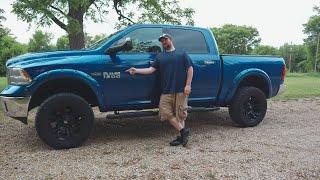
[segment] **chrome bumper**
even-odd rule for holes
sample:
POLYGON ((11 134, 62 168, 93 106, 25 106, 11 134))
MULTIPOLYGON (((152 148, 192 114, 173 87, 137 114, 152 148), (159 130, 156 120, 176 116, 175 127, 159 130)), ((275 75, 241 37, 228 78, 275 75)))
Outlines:
POLYGON ((31 97, 10 97, 0 96, 0 100, 2 105, 3 110, 6 116, 8 116, 17 119, 26 119, 28 115, 28 108, 31 97))
POLYGON ((286 85, 284 83, 280 85, 277 95, 279 95, 283 94, 286 88, 286 85))

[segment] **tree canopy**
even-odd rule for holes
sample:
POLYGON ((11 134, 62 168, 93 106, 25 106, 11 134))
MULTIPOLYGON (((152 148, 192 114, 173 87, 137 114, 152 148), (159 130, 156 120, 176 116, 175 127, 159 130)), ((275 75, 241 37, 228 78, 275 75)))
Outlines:
POLYGON ((193 21, 192 17, 194 13, 194 10, 190 8, 180 8, 178 0, 139 0, 141 1, 133 0, 16 0, 13 4, 13 12, 21 19, 29 23, 35 23, 41 26, 49 26, 54 23, 64 30, 65 30, 68 35, 71 50, 72 49, 80 49, 85 47, 84 19, 90 19, 95 22, 103 22, 110 9, 113 9, 118 15, 118 27, 125 25, 136 23, 153 23, 188 24, 193 25, 193 21), (132 6, 136 8, 128 8, 132 6))
POLYGON ((69 48, 69 41, 68 37, 64 35, 64 36, 59 37, 57 40, 56 45, 56 49, 59 50, 68 50, 69 48))
POLYGON ((276 48, 272 46, 266 45, 259 45, 257 46, 253 49, 252 54, 259 55, 279 55, 279 50, 276 48))
POLYGON ((259 36, 259 33, 257 29, 253 27, 247 26, 240 26, 229 24, 225 24, 227 25, 224 25, 220 28, 212 28, 212 30, 216 38, 217 42, 219 45, 219 49, 221 53, 234 54, 250 54, 253 48, 259 44, 261 40, 259 36))
POLYGON ((6 20, 6 18, 2 15, 4 14, 4 10, 2 9, 0 9, 0 76, 5 76, 6 72, 6 68, 5 65, 6 61, 10 58, 24 53, 27 52, 27 47, 17 42, 15 38, 10 35, 10 30, 2 25, 2 22, 6 20))
POLYGON ((316 6, 313 8, 316 14, 310 17, 307 23, 303 25, 304 27, 304 33, 308 35, 308 36, 305 40, 306 45, 307 43, 308 51, 308 56, 307 60, 309 61, 308 65, 313 64, 313 68, 315 72, 316 71, 319 69, 320 63, 318 59, 319 59, 319 52, 320 32, 320 7, 318 6, 316 6))
POLYGON ((7 19, 3 16, 4 10, 0 8, 0 29, 2 26, 2 21, 3 21, 7 19))
POLYGON ((31 39, 29 41, 28 46, 28 50, 31 52, 40 52, 45 51, 52 50, 54 49, 52 45, 50 43, 53 37, 53 35, 49 33, 45 33, 39 30, 36 30, 31 39))

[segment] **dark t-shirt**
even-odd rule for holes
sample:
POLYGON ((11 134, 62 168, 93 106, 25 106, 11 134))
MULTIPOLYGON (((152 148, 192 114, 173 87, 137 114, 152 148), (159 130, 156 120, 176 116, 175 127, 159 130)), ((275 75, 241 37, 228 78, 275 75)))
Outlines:
POLYGON ((162 52, 157 55, 155 60, 151 66, 160 71, 161 86, 161 90, 163 94, 171 94, 176 93, 183 92, 186 83, 187 75, 187 71, 190 66, 193 66, 193 63, 189 56, 188 56, 186 52, 179 50, 173 50, 175 51, 167 52, 162 52))

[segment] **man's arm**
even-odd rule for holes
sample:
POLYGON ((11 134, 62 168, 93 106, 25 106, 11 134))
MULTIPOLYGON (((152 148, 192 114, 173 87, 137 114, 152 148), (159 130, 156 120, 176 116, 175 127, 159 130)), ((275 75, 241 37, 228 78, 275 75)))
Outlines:
POLYGON ((187 76, 186 85, 184 91, 185 94, 188 95, 191 93, 191 85, 193 77, 193 68, 194 67, 190 66, 187 71, 187 76))
POLYGON ((129 69, 125 71, 128 72, 132 75, 137 74, 145 74, 143 75, 151 74, 157 70, 153 67, 145 68, 138 68, 140 69, 132 67, 129 69))

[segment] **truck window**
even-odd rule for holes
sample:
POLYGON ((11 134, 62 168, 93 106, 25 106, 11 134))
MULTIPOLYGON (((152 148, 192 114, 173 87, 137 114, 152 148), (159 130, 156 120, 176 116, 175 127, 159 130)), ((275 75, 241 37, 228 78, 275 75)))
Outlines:
POLYGON ((131 50, 127 51, 123 51, 119 52, 120 54, 131 53, 157 53, 162 51, 162 47, 160 42, 158 40, 159 36, 161 36, 162 32, 162 28, 141 28, 133 31, 129 33, 122 38, 115 42, 114 42, 112 46, 117 44, 127 38, 131 39, 133 44, 133 48, 131 50))
POLYGON ((177 49, 181 49, 187 52, 188 53, 198 53, 205 54, 209 53, 208 47, 204 36, 201 31, 183 29, 173 28, 171 29, 165 29, 164 31, 169 34, 172 35, 175 48, 177 49))

